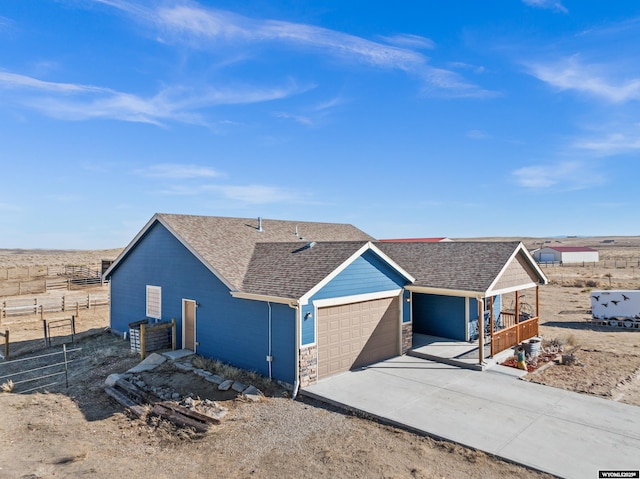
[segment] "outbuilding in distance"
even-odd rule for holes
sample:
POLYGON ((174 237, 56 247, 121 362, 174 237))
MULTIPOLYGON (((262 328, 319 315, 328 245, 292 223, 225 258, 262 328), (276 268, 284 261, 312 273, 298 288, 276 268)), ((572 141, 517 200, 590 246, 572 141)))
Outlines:
POLYGON ((532 252, 534 259, 539 263, 560 263, 564 264, 590 262, 599 262, 599 254, 597 250, 584 246, 551 246, 538 249, 532 252))

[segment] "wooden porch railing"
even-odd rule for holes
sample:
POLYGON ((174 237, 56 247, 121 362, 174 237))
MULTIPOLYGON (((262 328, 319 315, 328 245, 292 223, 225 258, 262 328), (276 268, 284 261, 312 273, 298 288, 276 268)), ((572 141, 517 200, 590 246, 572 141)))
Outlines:
POLYGON ((501 318, 504 328, 496 332, 492 332, 491 339, 491 354, 492 356, 498 353, 516 345, 539 334, 539 318, 535 317, 522 321, 516 323, 516 318, 514 313, 504 312, 500 312, 501 318))

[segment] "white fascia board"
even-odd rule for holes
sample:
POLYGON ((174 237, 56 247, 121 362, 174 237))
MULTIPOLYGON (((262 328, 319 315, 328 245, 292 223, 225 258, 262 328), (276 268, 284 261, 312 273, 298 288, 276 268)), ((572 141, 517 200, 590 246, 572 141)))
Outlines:
POLYGON ((256 294, 237 291, 231 291, 230 293, 232 297, 239 299, 243 299, 257 301, 268 302, 291 305, 292 307, 298 304, 296 299, 279 297, 273 296, 256 294))
POLYGON ((147 223, 142 229, 134 238, 107 270, 102 277, 107 278, 111 273, 136 245, 152 226, 156 221, 161 224, 190 252, 226 286, 229 290, 233 291, 237 290, 224 277, 203 258, 178 234, 156 213, 147 223))
MULTIPOLYGON (((498 282, 506 270, 519 253, 522 252, 527 262, 542 280, 542 283, 533 283, 534 285, 539 284, 547 284, 548 280, 532 256, 524 246, 524 245, 521 241, 514 250, 508 260, 506 261, 501 270, 491 283, 487 291, 492 291, 492 290, 498 282)), ((517 288, 519 289, 525 289, 531 287, 522 285, 517 288)), ((513 289, 514 291, 518 289, 513 289)))
POLYGON ((186 240, 185 240, 174 230, 160 217, 158 217, 158 222, 164 226, 186 249, 190 252, 208 269, 231 291, 236 291, 236 288, 232 285, 210 264, 195 251, 186 240))
POLYGON ((405 289, 414 293, 432 294, 437 295, 449 296, 464 297, 477 298, 481 298, 486 296, 486 292, 482 292, 465 290, 458 290, 442 288, 428 287, 408 285, 405 289))
POLYGON ((397 289, 370 293, 366 293, 355 295, 315 300, 314 303, 315 308, 327 307, 368 301, 399 296, 402 291, 401 287, 397 289))
POLYGON ((387 263, 400 274, 407 279, 411 283, 415 282, 415 278, 392 259, 378 248, 375 244, 369 242, 368 244, 370 249, 376 253, 381 259, 387 263))
POLYGON ((128 254, 149 229, 158 218, 157 212, 146 224, 134 238, 125 248, 116 259, 105 272, 102 277, 106 279, 111 273, 128 254))
POLYGON ((539 286, 539 283, 532 282, 532 283, 523 284, 513 287, 505 288, 498 290, 487 290, 487 296, 493 296, 505 294, 532 288, 539 286))
POLYGON ((399 273, 413 283, 415 280, 413 277, 383 253, 369 241, 356 251, 351 256, 304 295, 300 299, 300 304, 304 305, 308 304, 310 298, 350 265, 355 259, 361 256, 365 252, 370 249, 372 250, 399 273))

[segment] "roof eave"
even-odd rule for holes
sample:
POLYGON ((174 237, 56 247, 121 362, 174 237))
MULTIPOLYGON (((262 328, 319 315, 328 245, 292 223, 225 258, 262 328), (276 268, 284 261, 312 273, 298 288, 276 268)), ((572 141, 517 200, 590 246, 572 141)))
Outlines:
POLYGON ((243 299, 257 301, 278 303, 293 306, 298 304, 298 299, 281 297, 240 291, 231 291, 231 296, 238 299, 243 299))
POLYGON ((209 263, 196 251, 164 220, 160 214, 156 213, 147 223, 115 260, 103 275, 105 279, 111 275, 124 259, 135 247, 142 237, 150 230, 153 225, 157 222, 167 229, 187 250, 191 253, 208 269, 231 291, 235 291, 237 289, 228 281, 209 263))
POLYGON ((310 298, 326 285, 353 262, 357 258, 369 250, 373 250, 377 255, 397 272, 411 283, 415 282, 415 278, 411 275, 388 256, 375 246, 371 241, 367 241, 345 261, 336 268, 321 281, 303 295, 300 299, 301 304, 307 304, 310 298))
POLYGON ((404 287, 405 289, 412 292, 419 293, 441 295, 446 296, 471 297, 475 298, 480 297, 485 297, 487 292, 479 291, 467 290, 433 287, 414 285, 409 285, 404 287))

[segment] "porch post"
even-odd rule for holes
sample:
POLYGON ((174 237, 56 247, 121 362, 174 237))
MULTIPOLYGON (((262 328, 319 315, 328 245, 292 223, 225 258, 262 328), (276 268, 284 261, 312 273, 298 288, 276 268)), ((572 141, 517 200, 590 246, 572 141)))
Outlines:
POLYGON ((491 349, 491 356, 495 355, 494 354, 494 342, 493 340, 495 319, 494 316, 494 298, 492 295, 489 299, 490 315, 490 327, 491 349))
POLYGON ((518 325, 519 323, 520 310, 519 297, 519 291, 515 291, 515 313, 516 335, 516 340, 518 345, 520 342, 520 329, 518 325))
POLYGON ((536 285, 536 317, 540 318, 539 317, 539 285, 536 285))
POLYGON ((479 363, 482 364, 484 363, 484 313, 484 299, 479 297, 477 301, 478 305, 478 341, 479 359, 479 363))
POLYGON ((494 313, 494 298, 492 295, 489 299, 490 315, 490 337, 493 337, 494 329, 494 320, 495 322, 494 313))

